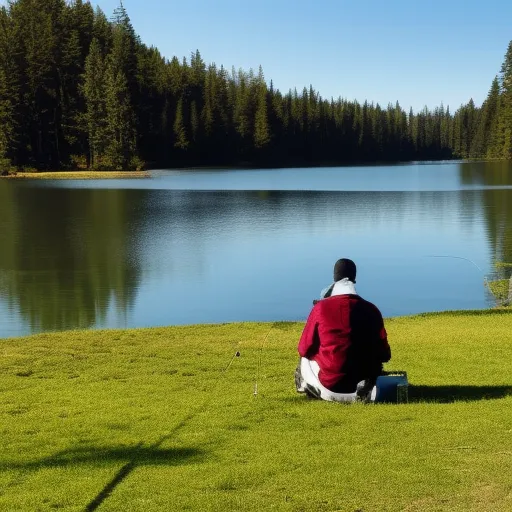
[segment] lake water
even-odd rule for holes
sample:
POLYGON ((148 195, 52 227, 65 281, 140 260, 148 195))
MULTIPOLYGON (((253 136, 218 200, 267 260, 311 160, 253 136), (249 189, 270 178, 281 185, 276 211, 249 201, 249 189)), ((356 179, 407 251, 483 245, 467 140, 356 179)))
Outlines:
POLYGON ((494 305, 484 280, 496 275, 495 261, 512 261, 512 165, 507 163, 457 163, 451 162, 359 167, 298 169, 154 171, 152 179, 77 181, 0 180, 0 337, 18 336, 36 332, 80 328, 114 328, 242 321, 306 320, 313 300, 331 282, 333 263, 340 257, 352 258, 358 266, 357 287, 359 294, 378 305, 385 317, 444 310, 482 308, 494 305))

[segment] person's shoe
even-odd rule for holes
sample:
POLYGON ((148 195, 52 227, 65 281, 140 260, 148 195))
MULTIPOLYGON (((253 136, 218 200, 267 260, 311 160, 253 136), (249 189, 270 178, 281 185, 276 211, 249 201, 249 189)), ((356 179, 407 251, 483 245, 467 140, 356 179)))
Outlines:
POLYGON ((365 380, 361 381, 357 384, 356 391, 357 401, 369 402, 371 399, 371 394, 373 387, 374 383, 370 378, 365 380))
POLYGON ((305 384, 302 378, 300 370, 300 366, 299 365, 295 371, 295 381, 296 389, 298 393, 305 393, 306 391, 305 384))
POLYGON ((319 399, 321 398, 321 394, 320 390, 313 386, 309 384, 305 386, 305 391, 304 391, 307 398, 312 399, 319 399))

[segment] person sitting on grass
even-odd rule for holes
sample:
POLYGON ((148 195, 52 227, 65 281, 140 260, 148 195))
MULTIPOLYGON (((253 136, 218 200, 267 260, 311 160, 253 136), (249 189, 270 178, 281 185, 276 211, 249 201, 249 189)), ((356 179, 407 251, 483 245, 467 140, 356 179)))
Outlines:
POLYGON ((351 259, 339 259, 334 266, 334 284, 322 300, 315 301, 304 328, 298 346, 300 360, 295 375, 296 388, 299 393, 305 393, 311 397, 334 401, 354 401, 354 392, 361 398, 366 397, 383 369, 383 363, 391 359, 391 350, 389 345, 382 315, 378 308, 358 295, 355 288, 356 276, 356 265, 351 259))

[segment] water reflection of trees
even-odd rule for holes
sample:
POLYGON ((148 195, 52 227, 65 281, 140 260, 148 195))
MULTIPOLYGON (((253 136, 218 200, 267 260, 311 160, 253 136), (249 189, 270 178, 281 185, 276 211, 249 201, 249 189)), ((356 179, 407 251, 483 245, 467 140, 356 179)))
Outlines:
POLYGON ((460 164, 460 171, 461 180, 464 185, 480 185, 484 187, 482 191, 483 210, 486 221, 493 257, 496 265, 496 280, 502 280, 511 278, 512 269, 511 265, 498 265, 505 263, 512 264, 512 189, 512 168, 509 162, 475 162, 460 164))
POLYGON ((35 188, 5 183, 0 185, 0 294, 13 309, 17 309, 33 330, 58 330, 72 328, 85 328, 104 322, 110 306, 115 306, 120 314, 125 313, 133 303, 139 272, 137 260, 130 255, 130 205, 126 191, 106 190, 35 188))

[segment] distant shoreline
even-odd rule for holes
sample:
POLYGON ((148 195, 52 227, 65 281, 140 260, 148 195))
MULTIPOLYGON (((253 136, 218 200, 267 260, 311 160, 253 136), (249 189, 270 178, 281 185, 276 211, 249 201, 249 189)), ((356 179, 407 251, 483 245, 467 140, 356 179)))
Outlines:
POLYGON ((86 180, 97 179, 140 179, 151 178, 150 172, 145 171, 62 171, 28 172, 19 172, 0 177, 6 179, 73 179, 86 180))
POLYGON ((425 165, 434 164, 438 165, 474 162, 485 162, 493 160, 477 160, 450 159, 446 160, 393 161, 364 161, 337 163, 335 162, 297 163, 284 164, 280 162, 273 165, 265 164, 260 165, 243 162, 237 164, 215 165, 189 165, 166 167, 150 167, 142 171, 94 171, 90 170, 64 171, 59 170, 45 171, 30 170, 13 172, 7 175, 0 175, 0 179, 86 179, 133 179, 152 178, 151 171, 198 171, 243 170, 298 169, 304 169, 334 167, 368 167, 391 166, 425 165))
POLYGON ((291 163, 289 164, 277 163, 273 165, 269 164, 262 164, 260 165, 247 163, 219 165, 192 165, 163 168, 155 167, 150 170, 193 170, 191 171, 200 170, 254 170, 261 169, 265 170, 274 169, 300 169, 323 168, 369 167, 397 166, 420 165, 429 165, 433 164, 437 165, 452 164, 471 162, 485 162, 491 160, 476 160, 452 159, 445 159, 443 160, 425 160, 371 161, 335 162, 299 163, 291 163))

